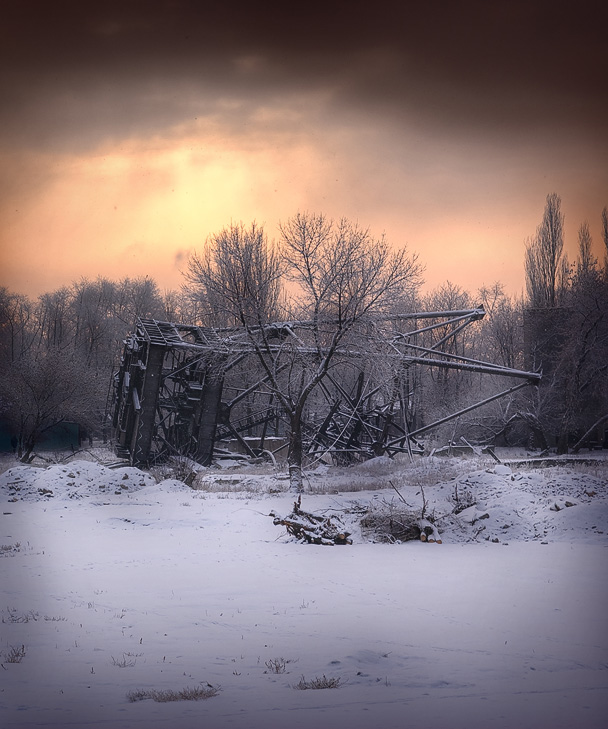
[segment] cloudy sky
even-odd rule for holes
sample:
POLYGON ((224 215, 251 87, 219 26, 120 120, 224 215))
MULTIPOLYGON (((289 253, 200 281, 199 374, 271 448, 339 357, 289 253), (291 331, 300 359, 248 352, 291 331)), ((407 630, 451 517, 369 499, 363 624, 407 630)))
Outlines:
POLYGON ((84 277, 153 276, 162 289, 178 287, 188 253, 229 222, 262 222, 272 238, 280 222, 299 211, 323 212, 331 217, 345 216, 421 256, 428 288, 449 280, 471 290, 500 280, 512 294, 523 291, 523 244, 540 223, 547 193, 558 192, 566 219, 566 247, 574 258, 579 224, 589 221, 597 256, 602 252, 600 217, 608 198, 608 40, 605 3, 502 0, 367 2, 280 3, 178 0, 74 0, 0 0, 0 285, 34 296, 84 277))

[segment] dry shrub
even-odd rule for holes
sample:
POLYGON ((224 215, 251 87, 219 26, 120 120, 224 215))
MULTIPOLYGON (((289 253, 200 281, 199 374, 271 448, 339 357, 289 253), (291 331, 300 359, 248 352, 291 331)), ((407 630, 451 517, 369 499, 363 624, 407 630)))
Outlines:
POLYGON ((168 689, 164 690, 149 690, 139 689, 127 692, 127 699, 131 702, 135 702, 150 699, 161 703, 177 701, 195 701, 209 699, 219 694, 220 688, 208 684, 204 686, 186 687, 178 691, 168 689))
POLYGON ((111 661, 112 665, 122 668, 129 667, 134 667, 136 664, 136 660, 137 656, 133 654, 127 653, 123 653, 123 657, 121 659, 117 659, 112 656, 111 661))
POLYGON ((37 621, 40 616, 37 612, 32 610, 21 613, 17 611, 17 609, 8 607, 7 610, 7 616, 2 615, 2 623, 27 623, 31 621, 37 621))
POLYGON ((14 664, 21 663, 26 654, 26 650, 24 645, 16 647, 11 647, 9 651, 4 654, 4 662, 14 664))
POLYGON ((21 543, 17 542, 13 544, 4 544, 0 545, 0 556, 5 556, 14 555, 21 550, 21 543))
POLYGON ((278 674, 287 673, 287 664, 294 662, 293 659, 285 659, 281 657, 277 658, 271 659, 265 662, 267 668, 267 672, 278 674))
POLYGON ((419 524, 421 516, 420 511, 408 510, 404 505, 383 499, 371 505, 369 510, 361 520, 360 524, 363 535, 378 542, 392 543, 415 540, 419 540, 421 532, 419 524))
POLYGON ((363 534, 372 535, 375 541, 394 543, 419 539, 425 541, 442 543, 438 531, 434 523, 436 514, 429 515, 427 511, 428 506, 423 487, 419 485, 423 503, 421 509, 416 509, 409 504, 395 485, 389 482, 399 497, 399 501, 382 499, 372 504, 360 523, 363 534))
POLYGON ((303 676, 298 683, 293 686, 293 688, 298 690, 319 689, 324 689, 337 688, 342 685, 342 681, 340 677, 329 678, 324 675, 321 677, 316 677, 308 681, 303 676))

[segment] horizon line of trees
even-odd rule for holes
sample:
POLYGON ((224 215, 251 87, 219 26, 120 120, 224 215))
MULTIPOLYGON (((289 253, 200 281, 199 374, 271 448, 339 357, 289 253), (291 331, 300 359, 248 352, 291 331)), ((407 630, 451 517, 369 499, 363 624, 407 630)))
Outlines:
MULTIPOLYGON (((561 452, 608 413, 608 208, 601 211, 605 260, 594 258, 589 225, 585 222, 579 227, 577 260, 570 264, 564 252, 563 222, 560 196, 548 194, 543 217, 535 235, 525 241, 526 297, 509 297, 499 281, 472 294, 449 281, 427 294, 421 294, 422 268, 415 254, 391 246, 348 220, 333 221, 319 214, 298 214, 281 226, 279 241, 270 241, 261 225, 231 225, 209 237, 201 251, 190 255, 182 289, 162 292, 151 278, 84 279, 33 300, 0 287, 0 417, 18 437, 22 460, 29 459, 44 432, 60 421, 76 421, 95 435, 107 434, 110 382, 120 360, 123 341, 139 317, 215 326, 238 325, 249 331, 258 348, 258 359, 295 433, 308 399, 330 366, 334 351, 356 333, 371 315, 428 310, 449 310, 485 306, 486 317, 453 341, 457 353, 516 368, 543 369, 541 386, 458 422, 463 434, 482 442, 502 437, 522 439, 524 430, 534 432, 538 448, 556 444, 561 452), (304 386, 280 382, 275 373, 283 364, 252 331, 261 324, 298 317, 317 322, 310 344, 316 351, 309 362, 298 363, 304 386)), ((426 413, 467 404, 478 383, 447 370, 432 370, 416 384, 426 413)), ((293 447, 301 466, 301 456, 296 439, 293 447)))

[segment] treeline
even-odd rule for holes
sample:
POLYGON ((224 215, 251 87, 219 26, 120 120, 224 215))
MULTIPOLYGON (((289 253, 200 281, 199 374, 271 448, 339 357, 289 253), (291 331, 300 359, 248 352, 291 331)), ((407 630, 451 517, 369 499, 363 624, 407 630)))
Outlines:
POLYGON ((12 293, 7 288, 0 288, 0 353, 4 362, 37 356, 41 352, 59 350, 80 360, 85 366, 95 369, 110 367, 116 363, 117 347, 138 316, 167 320, 196 316, 190 299, 177 290, 161 293, 155 281, 147 277, 137 278, 124 278, 118 281, 99 277, 94 280, 83 279, 73 284, 42 295, 34 302, 24 295, 12 293))
POLYGON ((156 283, 149 278, 124 278, 118 281, 100 277, 94 280, 83 279, 71 285, 40 296, 37 301, 0 287, 0 420, 10 435, 14 446, 26 461, 44 433, 58 423, 69 421, 76 422, 90 434, 108 436, 108 413, 112 372, 118 367, 123 341, 139 316, 168 320, 187 319, 194 316, 189 299, 179 292, 171 291, 161 293, 156 283))
MULTIPOLYGON (((519 444, 542 450, 555 449, 559 454, 579 449, 583 444, 608 447, 608 208, 600 213, 604 257, 595 258, 588 222, 579 226, 577 258, 570 262, 565 252, 564 221, 559 194, 547 195, 543 217, 535 233, 525 241, 525 272, 526 294, 521 300, 506 296, 500 284, 481 289, 474 297, 448 284, 424 300, 425 307, 483 304, 487 317, 457 342, 462 354, 507 366, 542 373, 542 379, 538 387, 529 388, 460 420, 457 428, 451 435, 446 428, 443 434, 444 441, 462 435, 479 443, 519 444)), ((486 393, 490 382, 438 370, 432 377, 436 380, 432 398, 451 405, 454 410, 468 403, 474 391, 478 397, 486 393)))
POLYGON ((547 196, 543 218, 534 236, 527 240, 525 263, 527 297, 524 303, 524 350, 527 366, 543 371, 543 379, 526 413, 529 420, 537 425, 537 439, 541 447, 556 446, 559 453, 565 453, 595 426, 596 432, 588 435, 607 446, 606 425, 608 418, 608 209, 604 207, 601 217, 605 260, 599 261, 592 255, 592 241, 587 221, 581 224, 578 233, 578 254, 575 262, 569 262, 564 250, 564 216, 561 210, 561 198, 555 193, 547 196))
MULTIPOLYGON (((447 352, 519 369, 542 370, 543 378, 539 388, 530 388, 458 420, 438 433, 443 442, 464 437, 479 443, 500 442, 566 451, 595 425, 588 438, 602 443, 608 408, 608 215, 605 207, 602 213, 604 260, 593 257, 588 224, 580 225, 577 259, 570 263, 564 254, 563 222, 560 197, 549 194, 543 217, 535 234, 526 241, 526 297, 519 299, 508 296, 499 282, 471 294, 450 281, 427 295, 421 294, 420 268, 414 256, 409 258, 412 276, 405 282, 406 297, 391 297, 392 312, 459 310, 483 306, 487 316, 446 342, 447 352)), ((33 299, 0 288, 0 419, 15 437, 23 459, 27 461, 44 432, 58 422, 73 421, 97 436, 108 436, 112 377, 119 364, 124 340, 138 317, 214 326, 243 322, 226 320, 226 276, 234 272, 213 269, 214 245, 231 243, 220 234, 211 237, 202 252, 192 256, 183 289, 162 292, 151 278, 136 278, 83 280, 33 299), (217 289, 209 285, 217 273, 217 289)), ((494 386, 490 378, 444 369, 429 369, 412 375, 411 416, 420 424, 480 400, 494 386)), ((274 302, 268 316, 278 320, 311 315, 314 296, 308 301, 308 311, 298 310, 303 299, 268 290, 278 282, 260 279, 255 286, 274 302)), ((314 264, 328 267, 317 289, 337 312, 349 289, 348 277, 332 283, 330 265, 320 259, 314 264)), ((225 230, 261 236, 259 240, 266 245, 265 231, 254 225, 247 229, 240 225, 225 230)), ((432 331, 424 335, 424 346, 433 345, 439 335, 432 331)), ((295 253, 302 230, 290 230, 295 253)), ((255 273, 256 260, 252 259, 243 281, 255 273)), ((304 266, 299 272, 303 283, 309 273, 304 266)), ((360 230, 346 221, 341 221, 351 232, 360 230)), ((333 276, 340 268, 338 257, 333 263, 333 276)), ((247 318, 247 301, 239 301, 247 318)), ((283 275, 279 266, 274 275, 283 275)))

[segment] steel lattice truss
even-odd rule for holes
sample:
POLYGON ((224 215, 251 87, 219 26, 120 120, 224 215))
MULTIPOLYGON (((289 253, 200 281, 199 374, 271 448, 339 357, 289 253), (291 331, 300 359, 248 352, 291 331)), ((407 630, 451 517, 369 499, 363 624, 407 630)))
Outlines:
MULTIPOLYGON (((263 337, 271 353, 281 354, 287 340, 296 359, 280 364, 277 371, 286 370, 292 378, 296 368, 314 360, 320 350, 306 342, 311 322, 278 322, 252 332, 240 328, 216 329, 139 318, 134 332, 126 338, 121 367, 114 379, 114 427, 117 453, 136 465, 148 465, 172 455, 186 455, 207 466, 218 452, 221 441, 239 441, 240 450, 251 457, 286 447, 275 439, 288 436, 280 405, 260 362, 256 337, 263 337)), ((422 452, 420 436, 431 429, 540 380, 540 375, 469 358, 449 351, 460 332, 486 314, 481 308, 458 311, 420 312, 393 317, 383 336, 382 353, 367 345, 364 337, 337 352, 338 365, 320 382, 304 416, 304 452, 312 459, 329 454, 336 462, 345 463, 385 454, 422 452), (425 368, 475 373, 508 378, 519 382, 430 423, 421 423, 415 411, 416 373, 425 368), (422 347, 420 340, 433 336, 433 342, 422 347), (406 331, 395 331, 395 326, 414 325, 406 331)))

